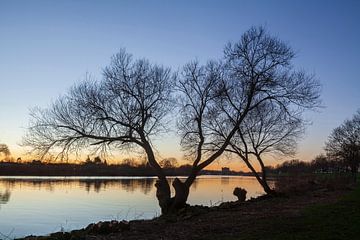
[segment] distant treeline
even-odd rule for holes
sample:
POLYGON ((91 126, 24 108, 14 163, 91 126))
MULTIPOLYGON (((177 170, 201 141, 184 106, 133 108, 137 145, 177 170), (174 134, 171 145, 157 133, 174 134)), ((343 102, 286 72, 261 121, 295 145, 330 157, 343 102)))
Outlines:
MULTIPOLYGON (((62 163, 49 163, 38 160, 34 160, 30 162, 20 162, 0 161, 0 176, 156 176, 154 171, 150 165, 145 161, 141 164, 133 159, 125 159, 119 164, 109 164, 96 156, 93 160, 87 159, 82 164, 62 163)), ((267 173, 271 175, 293 174, 310 173, 337 173, 350 172, 350 167, 343 161, 328 158, 324 155, 320 155, 310 162, 301 161, 296 159, 283 162, 283 163, 273 167, 269 166, 266 167, 267 173)), ((159 162, 168 176, 187 176, 191 170, 191 165, 178 165, 177 161, 173 157, 159 162)), ((232 171, 228 168, 224 168, 221 170, 202 170, 200 174, 205 175, 235 175, 252 176, 252 172, 232 171)))
MULTIPOLYGON (((106 162, 98 161, 87 161, 82 164, 60 163, 44 163, 39 160, 34 160, 31 162, 24 163, 12 162, 0 162, 0 176, 156 176, 152 167, 147 164, 133 164, 132 162, 124 161, 120 164, 107 164, 106 162)), ((164 170, 168 176, 187 176, 191 170, 191 166, 187 165, 175 166, 168 164, 168 166, 164 166, 164 170)), ((226 171, 204 170, 200 174, 215 175, 225 174, 228 175, 250 175, 246 173, 231 171, 226 167, 226 171)))
POLYGON ((319 155, 313 160, 309 162, 301 161, 296 159, 284 162, 274 167, 267 167, 267 172, 274 175, 289 174, 313 173, 340 173, 351 172, 351 168, 346 161, 342 161, 338 159, 333 159, 324 155, 319 155))

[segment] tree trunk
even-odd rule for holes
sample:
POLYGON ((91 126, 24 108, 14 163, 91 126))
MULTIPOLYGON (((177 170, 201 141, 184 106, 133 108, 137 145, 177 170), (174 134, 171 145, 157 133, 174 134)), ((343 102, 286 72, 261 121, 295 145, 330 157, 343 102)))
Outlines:
POLYGON ((243 158, 243 159, 247 166, 252 172, 256 178, 257 180, 263 188, 264 192, 270 195, 274 195, 275 194, 275 190, 271 189, 268 184, 266 180, 266 175, 265 170, 262 166, 262 177, 259 176, 259 175, 254 168, 250 163, 248 160, 243 158))
POLYGON ((147 155, 148 161, 150 165, 155 171, 158 177, 158 179, 156 183, 155 184, 156 190, 157 188, 156 194, 162 214, 164 214, 168 212, 171 204, 171 193, 169 184, 166 178, 166 176, 162 169, 156 160, 152 148, 150 144, 147 140, 145 136, 142 136, 143 146, 144 149, 147 155))
POLYGON ((188 200, 189 190, 189 186, 182 182, 177 178, 175 178, 172 184, 175 190, 175 195, 172 199, 171 206, 171 210, 175 211, 182 208, 186 206, 187 198, 188 200))
POLYGON ((161 209, 161 213, 164 215, 175 212, 180 209, 186 206, 187 198, 188 200, 189 190, 189 186, 182 182, 177 178, 175 178, 172 184, 173 188, 174 186, 175 193, 174 197, 171 197, 170 188, 169 184, 168 184, 167 180, 158 180, 155 185, 157 189, 156 194, 161 209))
POLYGON ((262 176, 260 184, 261 184, 265 192, 270 195, 274 195, 276 193, 275 190, 271 189, 268 184, 267 179, 266 169, 264 164, 260 156, 261 155, 257 155, 257 159, 261 167, 262 176))
POLYGON ((156 190, 157 188, 156 195, 156 196, 158 200, 161 211, 162 214, 166 214, 169 210, 169 206, 171 199, 171 194, 169 185, 166 179, 167 178, 159 178, 155 184, 156 190))
POLYGON ((263 188, 265 192, 269 195, 273 195, 276 194, 276 191, 270 188, 266 180, 262 179, 259 181, 259 182, 263 188))

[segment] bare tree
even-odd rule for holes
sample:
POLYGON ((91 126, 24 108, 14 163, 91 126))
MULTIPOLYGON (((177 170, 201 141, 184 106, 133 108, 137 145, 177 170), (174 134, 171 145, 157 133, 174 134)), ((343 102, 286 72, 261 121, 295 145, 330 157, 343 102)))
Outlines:
POLYGON ((146 59, 134 60, 131 55, 122 50, 112 57, 110 65, 104 69, 102 81, 94 81, 88 75, 86 81, 72 88, 67 95, 60 98, 47 109, 36 109, 31 113, 32 119, 28 133, 24 140, 24 145, 31 147, 34 153, 44 156, 52 150, 59 151, 58 158, 67 158, 69 153, 76 153, 85 147, 93 147, 104 150, 111 148, 122 150, 132 147, 139 147, 145 151, 149 163, 155 171, 159 179, 158 185, 161 189, 158 199, 163 212, 167 211, 167 203, 170 198, 170 189, 163 171, 156 159, 151 142, 151 136, 158 134, 165 129, 167 114, 171 111, 173 84, 170 69, 151 64, 146 59))
POLYGON ((318 104, 319 88, 318 82, 303 72, 294 70, 291 61, 294 55, 291 49, 285 43, 271 36, 262 28, 252 28, 243 34, 239 43, 228 45, 225 50, 224 58, 218 61, 212 61, 203 66, 196 62, 186 64, 174 87, 169 69, 151 64, 145 60, 133 61, 131 56, 123 51, 113 57, 110 66, 105 68, 102 81, 93 81, 90 77, 84 82, 74 87, 69 93, 58 100, 49 108, 44 110, 38 109, 33 112, 31 126, 24 142, 36 152, 43 156, 53 149, 58 150, 60 158, 65 158, 71 152, 76 152, 87 146, 103 149, 115 148, 121 150, 131 147, 138 147, 146 152, 147 160, 158 176, 156 195, 163 214, 181 208, 186 204, 190 188, 200 171, 206 167, 223 154, 229 146, 233 137, 242 129, 246 117, 265 103, 282 109, 281 113, 291 117, 291 113, 314 107, 318 104), (163 169, 156 158, 151 141, 152 136, 157 135, 165 129, 167 115, 173 108, 172 97, 176 90, 179 108, 178 121, 179 132, 182 138, 181 144, 186 152, 186 156, 192 163, 191 172, 184 182, 177 178, 172 183, 176 194, 171 196, 170 186, 163 169))
POLYGON ((0 154, 3 154, 6 160, 8 160, 8 159, 11 154, 9 147, 5 144, 0 144, 0 154))
POLYGON ((343 171, 347 168, 342 163, 342 161, 338 161, 335 159, 331 157, 332 158, 328 158, 325 154, 318 154, 311 162, 311 170, 312 172, 329 173, 336 173, 345 172, 343 171))
POLYGON ((160 161, 159 163, 162 168, 167 169, 176 168, 178 166, 178 162, 176 158, 170 157, 172 158, 166 158, 160 161))
POLYGON ((360 160, 360 109, 350 120, 346 120, 343 124, 333 130, 328 139, 326 143, 325 149, 329 158, 334 159, 343 163, 346 167, 350 169, 354 177, 354 181, 356 181, 356 176, 359 168, 360 160))
MULTIPOLYGON (((183 184, 185 199, 188 193, 188 189, 194 181, 199 172, 210 164, 232 146, 242 153, 250 153, 245 147, 250 143, 257 160, 263 164, 261 154, 271 151, 287 153, 293 148, 293 141, 286 147, 285 140, 294 139, 301 124, 299 117, 304 110, 316 108, 320 103, 319 98, 320 86, 317 80, 303 71, 295 70, 291 62, 294 57, 294 53, 288 45, 276 38, 269 35, 263 27, 251 29, 244 33, 239 42, 227 45, 224 52, 224 58, 220 61, 213 61, 201 67, 197 61, 186 65, 177 87, 182 94, 180 103, 181 107, 180 117, 178 126, 182 137, 182 147, 190 153, 187 157, 193 161, 191 174, 183 184), (243 134, 248 134, 242 145, 237 145, 236 138, 240 139, 243 134), (266 124, 269 129, 269 136, 259 132, 266 124), (251 123, 258 120, 262 122, 251 127, 251 123), (276 136, 278 129, 283 130, 280 136, 276 136), (264 109, 272 115, 262 114, 264 109), (281 123, 273 122, 281 119, 281 123), (284 129, 281 128, 281 124, 285 124, 284 129), (272 109, 277 109, 274 113, 272 109)), ((263 177, 262 183, 266 183, 266 176, 263 177)), ((246 156, 244 159, 249 162, 246 156)))
POLYGON ((126 158, 122 160, 121 164, 127 166, 132 166, 132 167, 136 166, 136 160, 132 158, 126 158))
POLYGON ((296 149, 297 141, 303 132, 304 126, 304 122, 301 118, 298 113, 286 114, 283 109, 270 104, 263 103, 250 112, 239 129, 230 142, 229 147, 227 151, 231 152, 240 157, 251 171, 263 188, 267 194, 275 194, 274 190, 269 187, 267 180, 267 174, 264 162, 264 156, 269 158, 269 155, 280 156, 293 156, 296 149), (254 160, 260 168, 261 176, 258 172, 252 160, 254 160))

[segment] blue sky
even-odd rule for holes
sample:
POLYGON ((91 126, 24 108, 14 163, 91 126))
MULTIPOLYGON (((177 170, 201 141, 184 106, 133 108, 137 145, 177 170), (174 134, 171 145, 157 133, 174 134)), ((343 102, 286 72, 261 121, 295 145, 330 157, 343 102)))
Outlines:
MULTIPOLYGON (((202 62, 222 55, 223 46, 230 41, 237 41, 243 32, 252 26, 264 25, 273 34, 290 44, 297 52, 295 65, 315 74, 323 85, 322 100, 325 107, 318 112, 306 114, 313 123, 299 145, 299 157, 308 161, 323 149, 324 142, 331 131, 345 119, 351 117, 360 106, 360 79, 359 75, 360 39, 360 1, 319 1, 264 1, 119 1, 8 1, 0 0, 0 143, 7 143, 13 152, 20 156, 22 149, 16 144, 20 143, 29 119, 29 108, 36 106, 45 107, 75 83, 83 78, 87 71, 98 77, 103 69, 109 62, 110 56, 123 47, 138 57, 145 57, 154 62, 169 66, 176 70, 190 60, 197 59, 202 62)), ((163 156, 182 156, 179 152, 178 141, 173 135, 159 142, 159 149, 163 156)))

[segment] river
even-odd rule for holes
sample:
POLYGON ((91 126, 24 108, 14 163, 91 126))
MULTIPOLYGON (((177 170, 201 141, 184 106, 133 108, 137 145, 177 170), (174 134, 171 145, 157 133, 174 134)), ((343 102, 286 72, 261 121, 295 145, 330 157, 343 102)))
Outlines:
MULTIPOLYGON (((150 177, 0 177, 0 239, 19 237, 30 235, 42 235, 58 231, 67 231, 84 227, 91 223, 106 220, 119 220, 148 219, 160 215, 160 210, 155 195, 155 185, 156 178, 150 177)), ((232 201, 237 199, 232 194, 234 187, 243 187, 248 191, 247 198, 263 195, 262 189, 254 177, 230 176, 200 176, 191 187, 188 203, 208 206, 217 205, 225 201, 232 201)))

